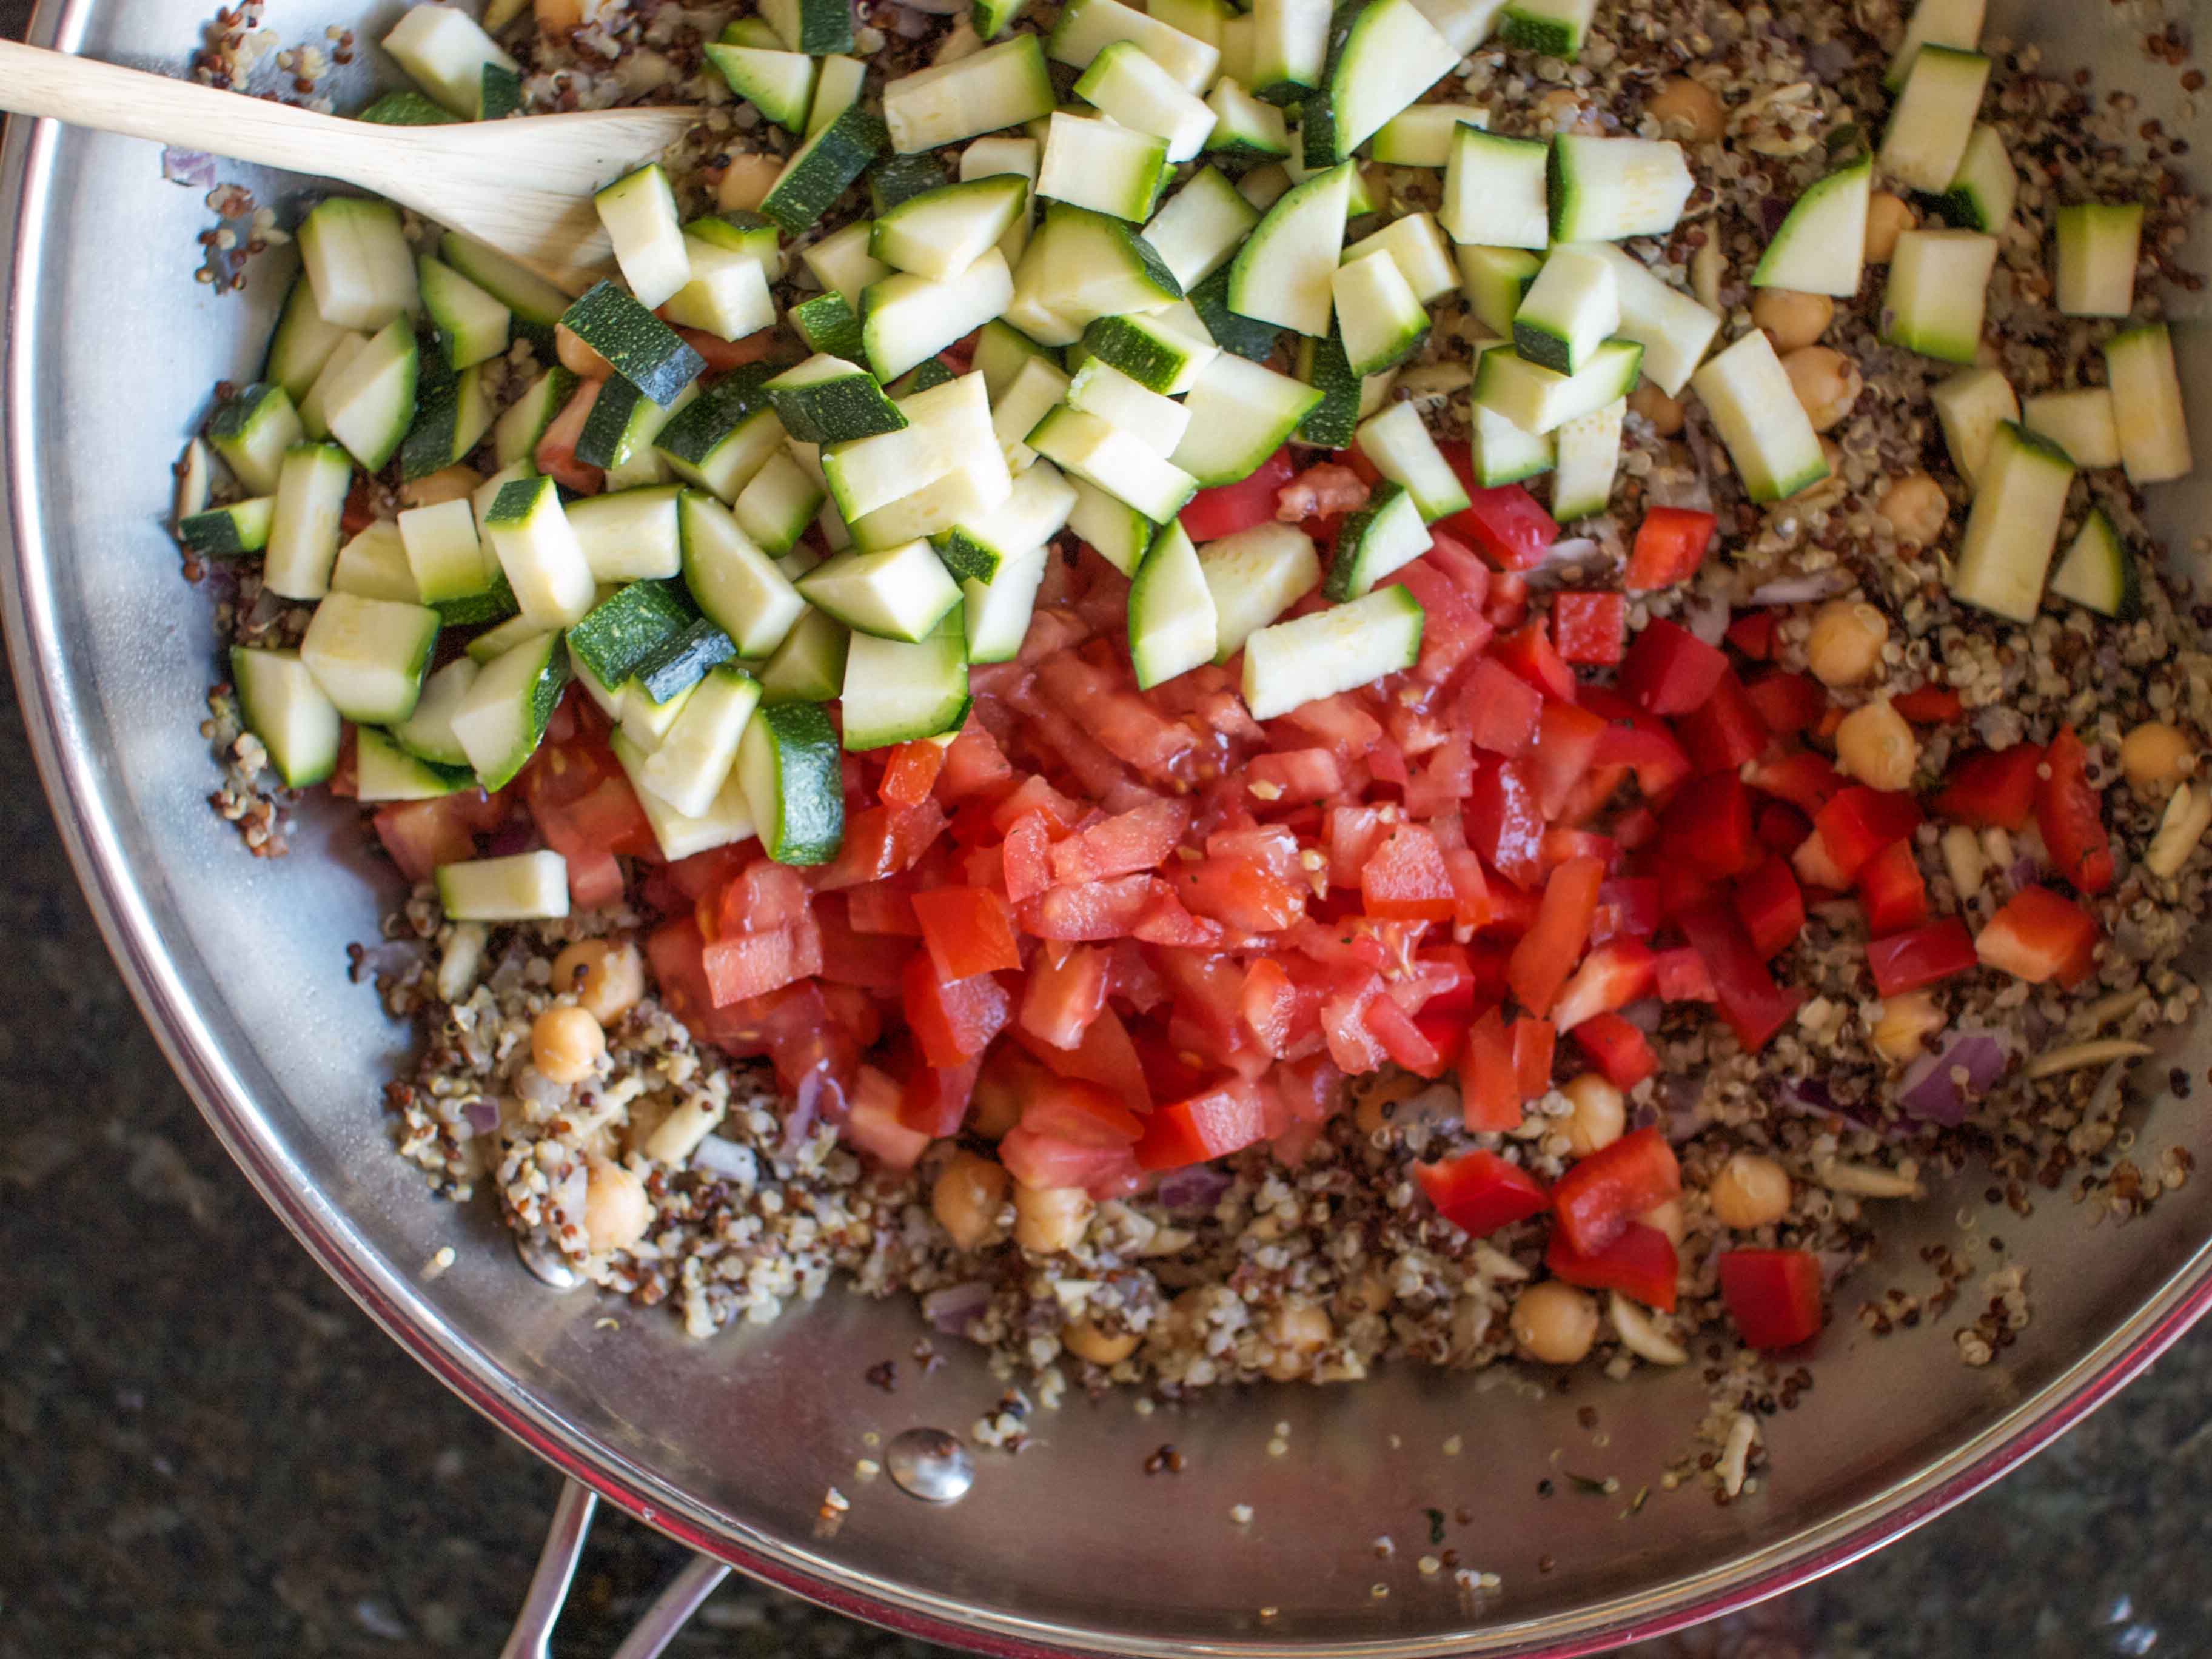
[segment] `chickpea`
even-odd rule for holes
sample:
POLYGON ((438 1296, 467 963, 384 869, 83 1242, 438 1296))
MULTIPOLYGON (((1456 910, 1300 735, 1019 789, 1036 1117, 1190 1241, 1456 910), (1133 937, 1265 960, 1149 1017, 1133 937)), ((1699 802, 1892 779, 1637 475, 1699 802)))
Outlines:
POLYGON ((599 1021, 586 1009, 573 1005, 562 1005, 546 1009, 533 1023, 531 1036, 532 1062, 539 1072, 555 1083, 574 1084, 592 1075, 607 1052, 604 1031, 599 1021))
POLYGON ((1869 603, 1838 599, 1828 601, 1816 612, 1806 646, 1808 665, 1814 676, 1832 689, 1862 684, 1877 672, 1888 636, 1888 626, 1881 612, 1869 603))
POLYGON ((1911 787, 1918 763, 1920 744, 1911 728, 1885 696, 1851 712, 1840 724, 1836 733, 1837 763, 1840 771, 1877 790, 1902 791, 1911 787))
POLYGON ((641 956, 634 943, 602 939, 577 941, 564 948, 556 958, 552 970, 552 988, 557 992, 575 991, 578 1004, 604 1027, 614 1024, 642 999, 646 988, 641 956))
POLYGON ((1294 1299, 1285 1303, 1269 1319, 1264 1333, 1277 1352, 1266 1368, 1270 1377, 1288 1382, 1308 1373, 1314 1357, 1334 1338, 1334 1324, 1326 1310, 1310 1303, 1294 1299))
POLYGON ((1875 192, 1869 198, 1864 252, 1867 263, 1881 265, 1891 261, 1899 236, 1918 224, 1915 210, 1899 197, 1887 191, 1875 192))
POLYGON ((1080 1188, 1032 1188, 1017 1182, 1012 1184, 1016 1213, 1015 1240, 1023 1249, 1046 1255, 1071 1249, 1081 1238, 1092 1213, 1091 1200, 1080 1188))
POLYGON ((585 1232, 590 1248, 594 1253, 631 1248, 643 1237, 651 1223, 651 1202, 641 1181, 630 1170, 610 1159, 595 1155, 587 1158, 584 1219, 585 1232))
POLYGON ((1087 1319, 1079 1319, 1065 1325, 1060 1335, 1063 1346, 1078 1357, 1102 1367, 1111 1367, 1129 1357, 1138 1347, 1140 1339, 1134 1332, 1105 1333, 1087 1319))
POLYGON ((1841 352, 1827 347, 1805 346, 1785 355, 1781 360, 1796 396, 1817 431, 1825 432, 1837 425, 1848 415, 1864 387, 1858 367, 1841 352))
POLYGON ((562 365, 582 379, 605 380, 613 374, 612 367, 604 356, 564 325, 556 323, 555 330, 556 356, 562 365))
POLYGON ((1637 1218, 1641 1224, 1656 1229, 1679 1249, 1686 1237, 1686 1220, 1680 1199, 1670 1198, 1641 1213, 1637 1218))
POLYGON ((1381 1313, 1391 1304, 1395 1294, 1389 1276, 1377 1267, 1368 1267, 1339 1292, 1338 1300, 1340 1310, 1352 1317, 1368 1313, 1381 1313))
POLYGON ((1628 399, 1630 410, 1650 422, 1656 435, 1670 438, 1682 430, 1686 417, 1683 404, 1647 380, 1642 380, 1628 399))
POLYGON ((1601 1073, 1591 1072, 1577 1075, 1561 1087, 1572 1109, 1565 1127, 1571 1150, 1576 1158, 1585 1158, 1620 1139, 1626 1127, 1625 1101, 1621 1091, 1601 1073))
POLYGON ((1362 1134, 1371 1136, 1395 1121, 1395 1108, 1428 1086, 1426 1080, 1410 1073, 1399 1073, 1390 1076, 1365 1079, 1354 1112, 1355 1124, 1362 1134))
POLYGON ((978 1077, 972 1096, 968 1129, 982 1139, 996 1141, 1018 1123, 1024 1103, 1046 1084, 1041 1066, 1012 1044, 1001 1044, 995 1049, 978 1077))
POLYGON ((1940 1006, 1924 991, 1905 993, 1883 1001, 1872 1036, 1876 1048, 1890 1061, 1905 1065, 1917 1058, 1924 1049, 1926 1039, 1943 1028, 1948 1019, 1940 1006))
POLYGON ((540 31, 548 37, 562 37, 580 27, 582 22, 582 0, 533 0, 534 18, 540 31))
POLYGON ((2130 784, 2148 789, 2168 789, 2194 769, 2195 755, 2186 738, 2177 727, 2161 721, 2146 721, 2131 729, 2123 739, 2120 752, 2121 765, 2130 784))
POLYGON ((988 1239, 996 1230, 999 1212, 1003 1204, 1012 1179, 1007 1170, 995 1161, 965 1151, 957 1153, 940 1171, 932 1188, 931 1203, 933 1215, 960 1250, 972 1251, 988 1239))
POLYGON ((464 464, 456 464, 418 478, 402 483, 397 495, 403 508, 427 507, 470 496, 483 483, 483 477, 472 468, 464 464))
POLYGON ((1579 1290, 1556 1280, 1547 1280, 1526 1288, 1514 1304, 1510 1323, 1516 1340, 1532 1359, 1549 1364, 1571 1364, 1585 1358, 1595 1340, 1599 1325, 1599 1313, 1593 1299, 1579 1290))
POLYGON ((1723 137, 1726 125, 1725 108, 1718 96, 1709 88, 1686 76, 1676 76, 1665 82, 1647 101, 1644 111, 1672 136, 1698 143, 1716 142, 1723 137))
POLYGON ((1716 1217, 1727 1227, 1741 1231, 1777 1223, 1787 1212, 1792 1191, 1789 1176, 1783 1166, 1771 1157, 1741 1151, 1731 1156, 1711 1181, 1706 1193, 1716 1217))
POLYGON ((1777 353, 1786 354, 1815 343, 1833 319, 1834 305, 1828 296, 1775 288, 1759 289, 1752 303, 1752 321, 1771 336, 1777 353))
POLYGON ((1899 541, 1915 547, 1929 547, 1938 539, 1948 521, 1951 504, 1939 483, 1924 471, 1913 471, 1889 483, 1875 507, 1878 515, 1889 520, 1899 541))
POLYGON ((761 154, 746 154, 732 157, 716 185, 717 208, 724 211, 757 210, 781 172, 781 162, 775 156, 761 154))

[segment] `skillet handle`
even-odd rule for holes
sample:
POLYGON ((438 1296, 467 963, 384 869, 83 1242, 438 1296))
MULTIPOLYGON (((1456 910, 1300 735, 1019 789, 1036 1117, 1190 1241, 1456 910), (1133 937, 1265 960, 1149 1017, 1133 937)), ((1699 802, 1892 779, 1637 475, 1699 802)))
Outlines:
MULTIPOLYGON (((501 1659, 550 1659, 550 1637, 564 1604, 596 1507, 596 1495, 574 1480, 566 1480, 516 1623, 501 1653, 501 1659)), ((701 1556, 688 1562, 652 1604, 617 1650, 613 1659, 656 1659, 728 1571, 727 1565, 701 1556)))

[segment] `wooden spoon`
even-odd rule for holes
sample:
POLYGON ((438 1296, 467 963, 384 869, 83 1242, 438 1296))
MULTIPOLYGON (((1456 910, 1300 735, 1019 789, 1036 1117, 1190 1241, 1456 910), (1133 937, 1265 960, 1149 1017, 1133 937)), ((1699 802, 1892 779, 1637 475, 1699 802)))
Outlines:
POLYGON ((441 125, 404 126, 355 121, 44 49, 0 41, 0 109, 147 139, 254 163, 339 179, 385 197, 492 246, 574 295, 606 273, 611 250, 590 198, 593 191, 658 155, 705 115, 689 106, 633 108, 441 125))

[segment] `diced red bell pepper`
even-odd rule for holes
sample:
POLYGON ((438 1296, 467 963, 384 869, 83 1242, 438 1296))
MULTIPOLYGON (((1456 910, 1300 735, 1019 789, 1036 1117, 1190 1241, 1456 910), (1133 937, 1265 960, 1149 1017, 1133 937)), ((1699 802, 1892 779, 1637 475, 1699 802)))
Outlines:
POLYGON ((1633 939, 1618 939, 1594 947, 1561 990, 1550 1012, 1557 1029, 1573 1034, 1592 1018, 1652 995, 1655 985, 1654 954, 1648 945, 1633 939))
POLYGON ((1983 928, 1974 943, 1979 961, 2033 984, 2054 980, 2070 989, 2094 970, 2094 953, 2101 933, 2094 916, 2080 905, 2041 886, 2029 885, 2014 895, 1983 928))
POLYGON ((1948 687, 1926 684, 1892 697, 1892 708, 1912 725, 1943 725, 1963 718, 1963 703, 1958 693, 1948 687))
POLYGON ((1143 1133, 1136 1146, 1137 1162, 1146 1170, 1172 1170, 1224 1156, 1260 1140, 1266 1133, 1265 1105, 1261 1090, 1254 1084, 1237 1079, 1155 1109, 1144 1122, 1143 1133))
POLYGON ((1620 663, 1625 652, 1627 617, 1627 598, 1621 592, 1563 592, 1555 596, 1553 607, 1553 629, 1555 645, 1563 660, 1574 665, 1609 665, 1620 663))
POLYGON ((1787 861, 1771 854, 1735 882, 1734 897, 1736 912, 1761 959, 1770 961, 1796 941, 1803 931, 1807 916, 1802 893, 1787 861))
POLYGON ((1856 885, 1871 937, 1879 938, 1920 926, 1929 919, 1929 902, 1925 884, 1910 837, 1899 840, 1867 863, 1857 873, 1856 885))
MULTIPOLYGON (((1647 802, 1664 801, 1679 784, 1692 775, 1692 764, 1686 750, 1660 722, 1644 715, 1644 724, 1626 724, 1608 716, 1608 724, 1592 758, 1595 769, 1626 764, 1634 770, 1638 786, 1647 802)), ((1583 702, 1595 708, 1599 691, 1595 687, 1586 690, 1583 702)))
POLYGON ((1554 872, 1543 890, 1535 922, 1516 946, 1508 969, 1509 983, 1522 1006, 1538 1017, 1547 1013, 1586 945, 1600 889, 1605 878, 1605 866, 1595 858, 1572 858, 1554 872))
POLYGON ((1238 482, 1199 491, 1179 514, 1180 523, 1193 541, 1204 544, 1275 520, 1278 493, 1296 475, 1298 462, 1287 446, 1269 457, 1254 471, 1238 482))
POLYGON ((1788 859, 1812 834, 1811 817, 1795 806, 1779 800, 1768 802, 1758 811, 1753 831, 1762 846, 1788 859))
POLYGON ((1513 1021, 1511 1033, 1515 1072, 1522 1102, 1536 1099, 1549 1090, 1556 1052, 1557 1027, 1550 1021, 1525 1016, 1513 1021))
POLYGON ((930 1133, 907 1127, 901 1117, 904 1093, 896 1080, 873 1066, 863 1066, 858 1069, 845 1120, 838 1127, 842 1140, 893 1170, 909 1170, 916 1164, 933 1138, 930 1133))
POLYGON ((1453 720, 1465 727, 1475 748, 1510 757, 1522 754, 1534 741, 1544 702, 1541 693, 1493 658, 1486 656, 1476 662, 1456 695, 1453 706, 1453 720))
POLYGON ((1930 811, 1939 818, 1978 828, 1999 827, 2013 832, 2023 829, 2035 811, 2044 751, 2039 744, 2023 744, 2002 750, 1979 750, 1954 758, 1944 784, 1930 802, 1930 811))
POLYGON ((1597 909, 1592 920, 1591 943, 1595 947, 1617 939, 1648 940, 1661 921, 1657 882, 1645 876, 1609 878, 1600 889, 1597 909))
POLYGON ((1717 525, 1711 513, 1671 507, 1650 507, 1633 542, 1624 582, 1628 592, 1645 592, 1676 585, 1692 577, 1703 562, 1717 525))
POLYGON ((1738 617, 1730 624, 1726 632, 1725 642, 1751 660, 1763 662, 1771 659, 1778 617, 1773 608, 1763 608, 1738 617))
POLYGON ((1818 1335, 1824 1323, 1822 1275, 1818 1258, 1808 1251, 1790 1249, 1733 1249, 1718 1256, 1717 1267, 1723 1301, 1745 1343, 1754 1349, 1772 1350, 1794 1347, 1818 1335))
POLYGON ((1654 963, 1655 986, 1661 1000, 1671 1003, 1692 1001, 1711 1003, 1717 1000, 1717 991, 1702 955, 1693 947, 1682 946, 1656 953, 1654 963))
POLYGON ((1761 851, 1753 832, 1750 797, 1743 780, 1731 772, 1707 778, 1679 792, 1661 817, 1661 844, 1667 856, 1688 869, 1715 879, 1724 879, 1748 871, 1759 860, 1761 851))
POLYGON ((929 794, 944 765, 946 750, 934 741, 922 740, 899 744, 890 750, 879 793, 884 804, 898 808, 911 808, 929 794))
POLYGON ((2115 878, 2115 862, 2102 818, 2102 798, 2087 778, 2087 750, 2070 726, 2063 727, 2046 751, 2034 808, 2037 823, 2059 874, 2081 892, 2093 896, 2110 890, 2115 878))
POLYGON ((1619 674, 1620 689, 1636 706, 1650 714, 1669 716, 1685 714, 1703 705, 1713 694, 1728 666, 1726 656, 1674 623, 1656 619, 1646 625, 1629 647, 1619 674))
POLYGON ((1655 880, 1662 922, 1674 921, 1686 913, 1713 900, 1721 891, 1722 883, 1676 857, 1670 856, 1659 860, 1659 872, 1655 880))
POLYGON ((1974 968, 1978 963, 1974 942, 1958 917, 1944 917, 1911 930, 1873 941, 1868 947, 1869 960, 1879 993, 1886 999, 1916 990, 1974 968))
POLYGON ((1555 1230, 1546 1253, 1545 1266, 1554 1279, 1588 1289, 1614 1291, 1658 1310, 1671 1312, 1676 1305, 1679 1266, 1676 1250, 1668 1236, 1653 1226, 1632 1221, 1620 1237, 1596 1255, 1584 1255, 1576 1251, 1560 1230, 1555 1230))
POLYGON ((1831 707, 1826 692, 1818 682, 1803 674, 1776 671, 1760 676, 1745 684, 1746 696, 1771 733, 1784 738, 1819 727, 1831 707))
POLYGON ((1573 1164, 1553 1187, 1553 1200, 1559 1234, 1575 1255, 1586 1258, 1601 1255, 1642 1214, 1680 1194, 1680 1170, 1674 1152, 1656 1127, 1632 1132, 1573 1164))
POLYGON ((1471 490, 1468 507, 1442 520, 1441 528, 1466 540, 1501 571, 1522 571, 1536 567, 1559 538, 1559 525, 1528 490, 1517 483, 1471 490))
POLYGON ((1529 773, 1522 760, 1479 763, 1463 816, 1468 845, 1516 886, 1526 890, 1536 888, 1543 881, 1542 842, 1545 827, 1529 773))
POLYGON ((1012 999, 1003 986, 988 974, 947 982, 939 977, 927 952, 917 951, 902 974, 901 1002, 907 1023, 921 1046, 924 1057, 932 1066, 953 1066, 981 1052, 1007 1024, 1012 1015, 1012 999))
POLYGON ((1802 987, 1778 987, 1747 932, 1732 910, 1711 902, 1684 915, 1679 921, 1686 939, 1703 959, 1712 981, 1718 1008, 1746 1053, 1756 1053, 1790 1020, 1807 994, 1802 987))
POLYGON ((1388 994, 1371 999, 1362 1013, 1369 1032, 1382 1047, 1392 1063, 1427 1079, 1440 1077, 1447 1067, 1451 1048, 1438 1048, 1416 1020, 1388 994))
POLYGON ((1698 708, 1676 719, 1675 730, 1698 774, 1732 772, 1759 756, 1769 741, 1770 732, 1734 672, 1723 674, 1711 697, 1698 708))
POLYGON ((1022 1029, 1056 1048, 1073 1049, 1080 1046, 1085 1030, 1104 1009, 1108 990, 1109 957, 1105 951, 1096 946, 1079 945, 1068 949, 1056 958, 1052 946, 1041 951, 1024 987, 1019 1018, 1022 1029))
POLYGON ((1624 1092, 1656 1072, 1658 1060, 1645 1034, 1621 1014, 1603 1012, 1584 1019, 1573 1028, 1571 1035, 1599 1071, 1624 1092))
POLYGON ((1540 1183, 1522 1167, 1490 1151, 1475 1149, 1436 1163, 1415 1163, 1412 1168, 1415 1181, 1441 1216, 1472 1237, 1483 1237, 1547 1209, 1549 1199, 1540 1183))
POLYGON ((1522 761, 1535 784, 1538 809, 1547 819, 1557 821, 1566 813, 1608 727, 1601 717, 1568 702, 1547 701, 1541 712, 1535 746, 1522 761))
POLYGON ((1793 750, 1755 761, 1745 775, 1749 787, 1796 806, 1810 818, 1816 815, 1838 794, 1849 786, 1846 780, 1825 757, 1809 750, 1793 750))
POLYGON ((1845 882, 1851 881, 1866 864, 1891 844, 1911 835, 1923 820, 1919 805, 1910 793, 1875 790, 1854 784, 1838 793, 1814 817, 1814 828, 1824 849, 1845 882))
POLYGON ((1492 647, 1493 659, 1549 699, 1571 703, 1577 701, 1577 686, 1571 669, 1561 659, 1550 638, 1547 619, 1540 616, 1498 641, 1492 647))
POLYGON ((798 928, 783 927, 767 932, 706 940, 702 947, 702 961, 712 1006, 719 1008, 766 994, 819 969, 818 939, 811 967, 802 957, 798 928))
POLYGON ((1370 916, 1407 921, 1449 921, 1454 917, 1456 903, 1455 888, 1434 833, 1424 824, 1401 823, 1390 831, 1363 866, 1359 876, 1364 909, 1370 916))
POLYGON ((1492 1008, 1472 1025, 1460 1066, 1464 1126, 1471 1133, 1510 1132, 1522 1123, 1523 1102, 1511 1035, 1501 1010, 1492 1008))
POLYGON ((1021 966, 1020 953, 1005 900, 987 888, 957 886, 914 893, 911 901, 925 944, 940 978, 948 981, 965 980, 984 974, 1016 969, 1021 966))

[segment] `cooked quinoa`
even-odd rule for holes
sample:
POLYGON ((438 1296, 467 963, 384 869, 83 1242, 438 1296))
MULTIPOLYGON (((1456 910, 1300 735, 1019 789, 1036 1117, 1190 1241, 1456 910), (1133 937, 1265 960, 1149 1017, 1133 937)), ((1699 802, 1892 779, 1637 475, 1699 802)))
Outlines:
MULTIPOLYGON (((918 1296, 943 1331, 984 1346, 1010 1392, 978 1434, 1017 1447, 1032 1404, 1118 1382, 1163 1397, 1251 1379, 1352 1381, 1388 1360, 1474 1370, 1514 1353, 1508 1315, 1521 1286, 1542 1276, 1543 1231, 1532 1222, 1472 1239, 1420 1196, 1410 1165, 1474 1145, 1504 1152, 1548 1183, 1571 1164, 1568 1096, 1553 1089, 1510 1135, 1468 1133, 1456 1086, 1389 1072, 1352 1079, 1350 1104, 1291 1167, 1263 1146, 1092 1206, 1067 1249, 1023 1249, 1009 1202, 983 1249, 959 1250, 932 1214, 933 1185, 959 1146, 941 1141, 906 1176, 876 1173, 824 1123, 796 1122, 767 1070, 701 1044, 649 993, 608 1027, 606 1060, 580 1085, 553 1083, 532 1063, 532 1023, 575 991, 553 982, 553 959, 575 939, 634 935, 649 919, 623 908, 494 928, 444 920, 427 885, 405 898, 356 969, 423 1038, 416 1071, 385 1091, 400 1151, 454 1200, 488 1194, 521 1243, 642 1305, 669 1303, 696 1337, 821 1296, 838 1279, 870 1297, 918 1296), (650 1218, 629 1249, 592 1249, 593 1175, 641 1192, 650 1218)), ((2208 860, 2189 843, 2156 874, 2146 860, 2173 799, 2119 776, 2120 740, 2145 720, 2172 722, 2200 749, 2212 726, 2212 666, 2199 631, 2212 612, 2143 566, 2142 613, 2120 623, 2068 606, 2020 627, 1951 602, 1945 578, 1970 494, 1952 467, 1927 395, 1949 368, 1880 343, 1877 281, 1821 337, 1849 361, 1855 395, 1827 436, 1832 478, 1771 507, 1747 502, 1702 407, 1638 396, 1613 512, 1536 580, 1616 582, 1636 524, 1651 503, 1710 507, 1724 548, 1687 587, 1635 598, 1630 623, 1794 596, 1776 633, 1776 661, 1802 669, 1816 602, 1856 596, 1879 608, 1889 629, 1876 674, 1833 695, 1844 707, 1928 685, 1956 691, 1966 719, 1922 731, 1916 787, 1943 774, 1955 744, 2045 743, 2069 723, 2087 744, 2120 876, 2092 905, 2106 934, 2093 980, 2072 991, 1974 974, 1931 991, 1951 1027, 2013 1032, 2046 1076, 2014 1059, 1957 1130, 1900 1117, 1856 904, 1820 906, 1776 971, 1811 991, 1792 1027, 1754 1057, 1705 1012, 1670 1006, 1651 1035, 1661 1070, 1629 1092, 1631 1122, 1662 1124, 1681 1161, 1681 1304, 1668 1316, 1613 1298, 1591 1361, 1612 1373, 1688 1361, 1723 1321, 1713 1260, 1721 1244, 1801 1247, 1820 1256, 1840 1317, 1885 1332, 1960 1311, 1945 1334, 1967 1364, 1988 1364, 2031 1314, 2020 1268, 1979 1283, 1971 1263, 1940 1252, 1937 1291, 1921 1297, 1844 1277, 1869 1253, 1884 1212, 1979 1159, 1994 1170, 1990 1192, 2017 1211, 2053 1196, 2123 1220, 2188 1177, 2186 1153, 2133 1149, 2112 1065, 2194 1017, 2200 994, 2175 963, 2205 913, 2208 860), (1723 1164, 1746 1149, 1776 1158, 1791 1178, 1783 1218, 1748 1232, 1723 1227, 1706 1194, 1723 1164), (1942 532, 1922 547, 1883 514, 1889 488, 1914 471, 1932 477, 1950 508, 1942 532)), ((1724 313, 1724 341, 1752 329, 1750 270, 1787 204, 1826 169, 1836 134, 1881 121, 1881 76, 1904 27, 1897 0, 1778 0, 1762 5, 1607 0, 1577 64, 1484 46, 1426 96, 1486 106, 1494 131, 1538 137, 1563 128, 1685 139, 1698 186, 1676 232, 1630 250, 1724 313), (1653 114, 1655 96, 1683 76, 1714 95, 1719 133, 1653 114)), ((1984 355, 2022 394, 2099 383, 2112 323, 2058 317, 2048 304, 2051 219, 2062 201, 2147 201, 2137 321, 2160 315, 2162 292, 2203 285, 2174 261, 2196 204, 2167 167, 2186 147, 2032 46, 1986 40, 1996 70, 1984 109, 2020 170, 2020 194, 1990 291, 1984 355)), ((537 110, 694 100, 711 116, 671 158, 684 208, 705 210, 733 156, 791 143, 732 98, 700 56, 731 8, 581 0, 577 27, 548 37, 525 18, 507 34, 537 110)), ((1914 837, 1934 914, 1988 920, 2035 839, 1988 831, 1961 849, 1929 823, 1914 837)), ((1753 1397, 1796 1398, 1811 1376, 1747 1355, 1708 1370, 1717 1399, 1703 1474, 1733 1497, 1758 1468, 1753 1397)), ((215 803, 258 853, 281 852, 286 808, 221 687, 206 730, 227 770, 215 803)), ((1447 295, 1423 354, 1397 381, 1440 434, 1465 430, 1471 322, 1447 295)), ((860 51, 890 75, 975 48, 965 21, 860 0, 860 51)), ((245 568, 216 607, 222 641, 296 641, 307 609, 276 601, 245 568)), ((239 85, 277 49, 251 4, 218 26, 201 77, 239 85)), ((2138 550, 2154 546, 2136 492, 2109 469, 2084 474, 2086 492, 2138 550)), ((1400 204, 1434 202, 1435 170, 1383 168, 1400 204)), ((538 366, 519 340, 493 381, 509 398, 538 366)), ((295 94, 312 94, 318 64, 294 58, 295 94)), ((780 304, 811 281, 794 259, 780 304)))

